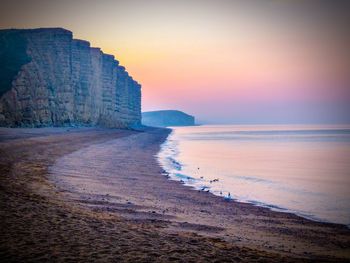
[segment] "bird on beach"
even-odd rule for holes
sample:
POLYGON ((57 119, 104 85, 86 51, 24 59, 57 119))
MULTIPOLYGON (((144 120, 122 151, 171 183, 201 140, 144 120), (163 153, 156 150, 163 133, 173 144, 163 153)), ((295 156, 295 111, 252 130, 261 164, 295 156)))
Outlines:
POLYGON ((227 196, 224 197, 224 200, 228 201, 232 200, 232 198, 230 192, 229 192, 227 196))

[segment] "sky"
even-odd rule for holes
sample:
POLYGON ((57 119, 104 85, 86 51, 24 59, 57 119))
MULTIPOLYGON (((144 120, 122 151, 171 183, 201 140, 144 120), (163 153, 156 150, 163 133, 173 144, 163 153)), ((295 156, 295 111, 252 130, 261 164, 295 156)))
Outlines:
POLYGON ((208 123, 350 123, 350 57, 349 53, 350 41, 350 1, 328 0, 150 0, 62 0, 58 1, 44 0, 2 0, 0 4, 0 28, 18 28, 61 27, 71 30, 76 38, 88 40, 92 46, 100 47, 106 53, 113 54, 128 71, 142 86, 142 111, 165 109, 178 109, 194 115, 199 122, 208 123))

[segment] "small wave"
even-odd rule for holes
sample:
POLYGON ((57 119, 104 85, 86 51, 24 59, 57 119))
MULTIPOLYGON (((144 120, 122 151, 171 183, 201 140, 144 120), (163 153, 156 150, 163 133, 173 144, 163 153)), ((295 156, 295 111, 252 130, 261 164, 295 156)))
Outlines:
POLYGON ((310 196, 322 196, 323 194, 318 192, 314 192, 300 188, 293 187, 289 185, 283 184, 279 182, 260 178, 251 176, 232 176, 238 180, 242 180, 260 184, 264 184, 269 186, 269 187, 277 189, 280 191, 295 193, 297 193, 301 195, 310 196))
POLYGON ((247 176, 233 176, 238 179, 250 181, 260 183, 273 184, 276 182, 269 180, 263 179, 255 177, 247 176))
POLYGON ((189 134, 185 136, 202 137, 212 137, 230 135, 271 135, 314 135, 350 135, 350 129, 298 129, 300 130, 297 129, 293 130, 248 130, 226 131, 204 132, 194 132, 190 134, 189 134))
POLYGON ((173 135, 173 131, 172 131, 167 140, 161 145, 161 149, 157 156, 158 157, 158 161, 165 170, 170 174, 173 170, 180 171, 181 171, 182 167, 181 163, 176 160, 177 155, 178 156, 177 141, 172 139, 173 135))
POLYGON ((174 174, 177 178, 187 180, 187 181, 191 180, 195 180, 195 178, 188 176, 184 174, 178 173, 174 173, 173 176, 174 174))
POLYGON ((273 210, 280 211, 288 211, 288 209, 275 205, 271 204, 268 204, 254 200, 248 200, 245 202, 249 203, 259 206, 269 208, 273 210))
POLYGON ((169 157, 167 158, 172 165, 174 169, 180 171, 182 168, 181 164, 178 162, 172 157, 169 157))
POLYGON ((304 130, 271 130, 249 131, 230 131, 208 132, 199 132, 183 135, 180 137, 183 139, 196 141, 197 140, 211 141, 214 140, 220 141, 221 140, 241 140, 248 141, 246 140, 259 141, 263 140, 282 141, 325 141, 350 141, 350 129, 325 129, 321 130, 308 129, 304 130))
POLYGON ((331 222, 325 219, 322 219, 312 214, 306 213, 303 211, 293 210, 279 206, 265 203, 254 200, 239 200, 239 199, 236 201, 252 204, 260 207, 264 207, 272 210, 273 211, 287 213, 295 214, 295 215, 311 220, 318 222, 326 222, 330 223, 331 222))

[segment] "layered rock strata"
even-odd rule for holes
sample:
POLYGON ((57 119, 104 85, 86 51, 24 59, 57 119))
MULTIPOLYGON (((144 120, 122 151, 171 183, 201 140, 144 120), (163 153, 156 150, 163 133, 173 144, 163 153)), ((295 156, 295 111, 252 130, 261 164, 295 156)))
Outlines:
POLYGON ((78 125, 99 126, 118 128, 127 128, 141 123, 141 87, 127 72, 112 55, 105 54, 98 48, 91 48, 89 42, 83 40, 73 39, 72 32, 61 28, 45 28, 39 29, 20 30, 16 29, 0 30, 0 126, 17 127, 66 126, 78 125))

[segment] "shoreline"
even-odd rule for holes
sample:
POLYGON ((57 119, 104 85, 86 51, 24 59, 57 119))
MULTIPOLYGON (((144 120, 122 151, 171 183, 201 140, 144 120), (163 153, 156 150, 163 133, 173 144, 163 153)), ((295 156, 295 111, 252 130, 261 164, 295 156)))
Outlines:
MULTIPOLYGON (((244 262, 250 262, 256 259, 264 259, 270 262, 292 262, 321 260, 326 261, 345 261, 349 259, 350 231, 342 225, 314 222, 289 213, 275 212, 268 209, 234 201, 227 202, 214 195, 184 187, 180 182, 167 179, 156 159, 156 155, 170 130, 162 129, 149 129, 143 132, 99 129, 80 129, 55 133, 49 129, 37 136, 19 134, 14 130, 10 130, 13 134, 4 140, 0 140, 1 152, 1 171, 7 175, 1 178, 1 198, 6 201, 1 206, 1 212, 5 219, 2 223, 0 253, 10 259, 41 259, 36 253, 42 250, 42 259, 52 259, 52 254, 56 254, 58 259, 73 257, 80 259, 104 257, 118 259, 122 261, 154 259, 159 258, 164 260, 171 256, 178 260, 187 259, 213 261, 213 255, 224 261, 232 261, 235 257, 244 262), (103 247, 96 249, 100 252, 92 256, 91 245, 87 240, 92 237, 96 239, 97 244, 105 244, 109 250, 104 252, 103 247), (41 217, 51 219, 40 222, 42 226, 55 229, 53 234, 61 238, 47 238, 53 235, 35 225, 41 217), (77 246, 80 253, 65 250, 73 244, 77 246), (130 247, 134 246, 143 252, 130 251, 130 247), (132 235, 133 242, 121 237, 132 235), (34 218, 33 222, 17 217, 34 218), (184 251, 180 253, 173 251, 176 247, 184 251), (56 222, 58 218, 64 221, 63 225, 56 222), (30 211, 23 208, 27 206, 32 207, 30 211), (117 233, 116 227, 124 230, 117 233), (28 240, 28 244, 24 242, 18 240, 28 240), (19 203, 18 208, 12 203, 19 203), (31 198, 37 201, 31 203, 31 198)), ((6 137, 6 131, 1 130, 1 138, 6 137)))
MULTIPOLYGON (((201 172, 197 173, 193 170, 197 169, 193 163, 187 163, 186 165, 181 162, 179 158, 179 138, 170 133, 171 138, 166 140, 161 146, 161 150, 157 155, 161 166, 164 170, 164 174, 171 180, 180 181, 183 185, 195 190, 200 190, 204 192, 208 192, 214 195, 222 198, 228 201, 232 201, 240 203, 245 203, 260 207, 266 208, 274 212, 288 213, 319 223, 332 224, 344 226, 350 229, 350 223, 339 220, 339 218, 333 217, 333 219, 338 219, 333 221, 330 219, 320 217, 316 214, 313 214, 309 211, 305 209, 303 210, 294 209, 271 202, 270 203, 261 201, 263 199, 257 199, 241 198, 241 196, 230 195, 230 193, 235 192, 233 188, 229 189, 222 184, 219 187, 211 183, 222 181, 223 177, 218 176, 218 174, 213 173, 215 177, 209 178, 201 176, 201 172), (193 168, 192 170, 186 169, 188 166, 193 168), (185 169, 183 169, 184 165, 185 169)), ((340 209, 337 211, 347 211, 347 209, 340 209)), ((333 210, 334 206, 332 206, 333 210)))
POLYGON ((284 213, 300 217, 300 218, 311 221, 317 223, 325 224, 330 225, 334 225, 348 228, 350 231, 350 225, 323 220, 312 216, 303 215, 295 211, 288 209, 289 208, 278 207, 272 204, 267 204, 257 201, 248 201, 240 200, 236 198, 232 198, 232 197, 229 199, 224 196, 219 195, 209 190, 203 190, 187 183, 181 179, 177 178, 173 178, 166 170, 164 170, 166 174, 165 176, 169 176, 167 180, 172 180, 178 182, 180 182, 184 187, 188 187, 190 190, 195 191, 199 191, 206 192, 222 199, 228 202, 247 204, 258 207, 264 208, 270 210, 271 212, 284 213))
MULTIPOLYGON (((283 213, 288 214, 292 216, 296 216, 313 222, 318 223, 335 226, 344 227, 348 228, 350 231, 350 225, 323 220, 312 216, 303 215, 295 211, 286 208, 275 206, 277 205, 263 203, 258 201, 248 201, 240 200, 236 198, 227 198, 227 196, 216 194, 207 187, 203 187, 206 189, 200 189, 200 187, 186 183, 186 181, 182 177, 175 174, 171 175, 171 173, 162 165, 161 160, 163 158, 171 158, 171 161, 177 165, 182 166, 182 164, 177 161, 174 157, 165 156, 161 157, 159 155, 162 150, 161 148, 157 155, 157 158, 160 166, 163 170, 162 174, 166 176, 168 180, 172 180, 180 183, 184 186, 188 188, 193 191, 199 191, 206 192, 222 199, 228 202, 232 202, 237 203, 246 204, 267 209, 272 212, 283 213)), ((187 178, 191 178, 191 180, 198 181, 198 178, 193 178, 190 174, 187 178)), ((160 146, 160 148, 167 142, 167 138, 160 146)), ((172 135, 170 131, 169 136, 172 135)))
MULTIPOLYGON (((168 180, 172 180, 181 183, 184 187, 188 187, 191 191, 199 191, 206 192, 222 199, 228 202, 232 202, 246 204, 263 208, 270 210, 271 212, 284 213, 300 217, 301 218, 317 223, 327 224, 332 225, 336 225, 350 229, 350 225, 340 223, 332 222, 317 218, 311 215, 310 216, 304 215, 297 211, 289 210, 291 209, 275 206, 277 205, 263 203, 258 201, 246 201, 231 197, 231 198, 217 194, 210 190, 204 190, 194 185, 188 184, 180 177, 176 177, 176 175, 172 176, 170 174, 166 169, 161 166, 164 170, 163 174, 167 177, 168 180)), ((191 180, 199 180, 191 177, 191 180)), ((207 189, 207 187, 204 188, 207 189)))

